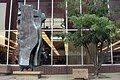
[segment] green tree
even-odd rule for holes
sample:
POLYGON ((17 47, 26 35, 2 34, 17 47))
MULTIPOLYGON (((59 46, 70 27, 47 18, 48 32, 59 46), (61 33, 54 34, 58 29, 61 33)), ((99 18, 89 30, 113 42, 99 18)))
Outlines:
MULTIPOLYGON (((105 57, 100 55, 103 53, 103 47, 104 43, 107 43, 109 47, 111 40, 112 40, 116 33, 116 26, 114 22, 110 20, 111 18, 111 13, 110 13, 108 8, 108 4, 107 0, 84 0, 84 2, 82 2, 82 7, 83 5, 86 10, 87 11, 82 13, 84 14, 80 14, 80 0, 67 0, 68 2, 68 13, 69 19, 74 25, 78 30, 76 32, 72 33, 65 34, 64 37, 61 33, 59 36, 60 36, 61 34, 65 41, 70 42, 68 41, 73 42, 73 44, 77 47, 79 47, 84 46, 86 49, 91 60, 94 65, 95 69, 95 76, 97 76, 98 78, 99 73, 98 71, 100 68, 102 64, 105 60, 105 57), (90 54, 92 54, 89 48, 89 44, 90 46, 91 44, 95 46, 95 53, 94 57, 90 54), (87 30, 89 31, 81 31, 85 28, 89 29, 87 30)), ((65 5, 63 4, 60 6, 65 7, 65 5)), ((57 34, 56 34, 57 36, 59 35, 57 34)))
POLYGON ((66 36, 66 41, 70 41, 74 43, 74 45, 78 47, 83 46, 85 47, 87 51, 90 58, 91 58, 92 62, 93 63, 96 70, 95 71, 95 76, 98 76, 99 74, 98 70, 99 70, 102 64, 105 60, 104 56, 101 56, 101 55, 103 52, 103 44, 105 43, 109 44, 107 45, 109 46, 112 39, 115 35, 116 31, 116 27, 113 21, 109 20, 109 18, 105 17, 101 17, 97 16, 94 14, 84 14, 84 15, 77 17, 79 16, 73 16, 69 19, 73 22, 74 25, 78 30, 75 32, 66 36), (95 46, 95 54, 94 52, 95 56, 93 58, 92 54, 94 54, 90 52, 89 45, 91 45, 91 44, 95 46), (83 30, 84 26, 88 29, 90 30, 86 31, 84 31, 81 35, 81 30, 82 28, 83 30))
POLYGON ((95 14, 100 17, 104 16, 109 17, 110 17, 111 12, 109 10, 108 5, 108 1, 106 0, 88 0, 86 4, 87 8, 89 14, 95 14), (109 12, 109 13, 108 14, 108 12, 109 12))
POLYGON ((64 0, 62 3, 60 3, 59 7, 63 9, 65 9, 66 5, 66 1, 67 1, 68 5, 67 3, 68 8, 67 6, 68 14, 69 17, 74 16, 79 16, 80 14, 80 5, 82 5, 83 15, 84 13, 91 14, 96 14, 96 15, 101 17, 102 16, 110 17, 111 12, 109 12, 108 5, 108 4, 107 0, 64 0))
POLYGON ((80 0, 68 0, 64 0, 64 1, 60 3, 59 7, 63 9, 67 8, 66 7, 66 1, 67 1, 67 7, 68 5, 67 9, 69 14, 68 15, 69 17, 74 15, 78 16, 76 15, 79 15, 80 11, 80 0))

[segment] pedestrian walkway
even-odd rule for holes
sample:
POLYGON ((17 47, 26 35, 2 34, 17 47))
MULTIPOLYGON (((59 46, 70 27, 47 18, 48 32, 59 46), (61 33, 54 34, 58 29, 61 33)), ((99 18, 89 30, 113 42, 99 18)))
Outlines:
MULTIPOLYGON (((38 80, 76 80, 74 79, 73 79, 72 74, 63 74, 61 75, 42 75, 41 78, 37 79, 38 80)), ((92 80, 120 80, 120 73, 103 73, 101 74, 105 77, 104 78, 96 79, 89 79, 92 80)), ((0 80, 17 80, 15 78, 17 77, 13 75, 0 75, 0 80)), ((27 77, 21 80, 37 80, 32 78, 33 79, 27 79, 27 77)))
POLYGON ((92 80, 120 80, 120 73, 104 73, 100 74, 104 77, 97 79, 89 79, 92 80))

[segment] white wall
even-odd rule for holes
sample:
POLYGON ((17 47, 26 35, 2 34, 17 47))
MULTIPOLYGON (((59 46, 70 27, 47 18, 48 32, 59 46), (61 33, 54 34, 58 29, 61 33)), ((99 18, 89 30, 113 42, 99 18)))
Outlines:
MULTIPOLYGON (((5 22, 6 10, 6 3, 0 3, 0 30, 5 30, 5 22)), ((5 35, 5 31, 0 31, 0 44, 5 44, 5 38, 4 40, 5 35)))

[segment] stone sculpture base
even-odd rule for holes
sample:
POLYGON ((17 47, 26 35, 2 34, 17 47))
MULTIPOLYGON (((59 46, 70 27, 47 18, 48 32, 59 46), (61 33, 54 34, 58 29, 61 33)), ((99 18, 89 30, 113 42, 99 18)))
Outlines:
POLYGON ((11 74, 12 72, 12 70, 10 66, 4 64, 0 64, 0 74, 11 74))
POLYGON ((88 79, 88 69, 73 69, 73 78, 76 79, 88 79))
POLYGON ((44 73, 40 71, 13 71, 14 79, 15 80, 39 80, 37 79, 41 77, 42 76, 40 75, 44 73))

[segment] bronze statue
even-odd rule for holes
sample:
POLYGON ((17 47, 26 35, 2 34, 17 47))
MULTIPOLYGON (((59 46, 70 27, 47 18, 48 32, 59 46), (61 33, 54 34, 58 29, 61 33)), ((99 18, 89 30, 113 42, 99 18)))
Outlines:
POLYGON ((45 15, 42 14, 40 10, 33 10, 33 9, 32 5, 22 5, 21 8, 21 15, 20 26, 18 28, 18 37, 19 53, 19 65, 21 66, 21 70, 23 71, 25 67, 25 69, 31 68, 33 72, 33 68, 36 66, 40 65, 40 61, 41 61, 40 57, 42 52, 42 33, 41 35, 42 31, 41 30, 42 22, 45 21, 45 15))

